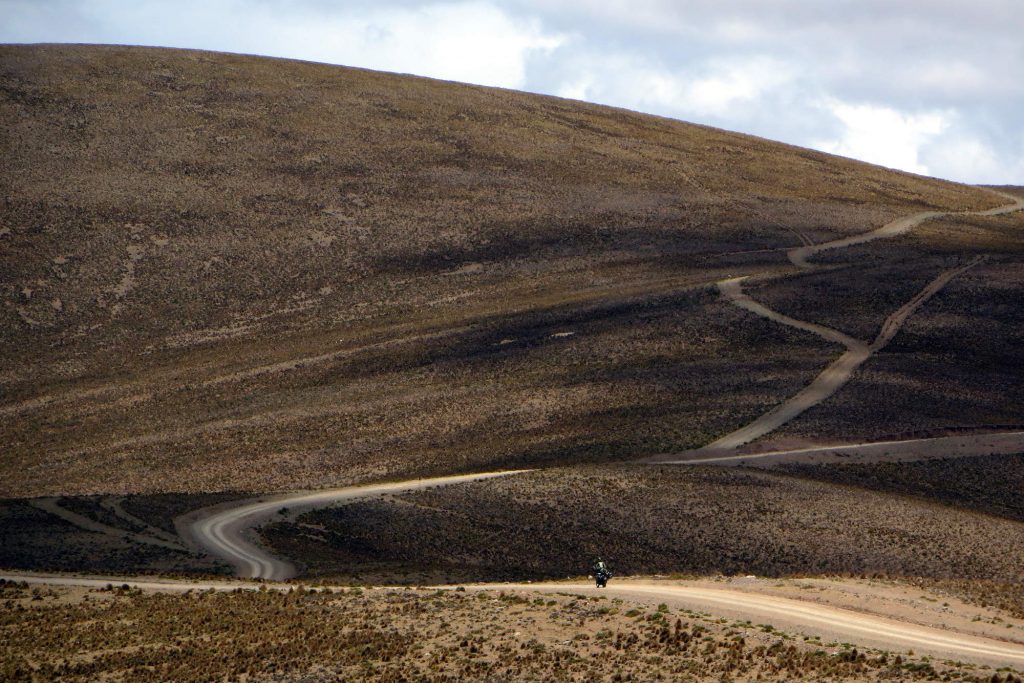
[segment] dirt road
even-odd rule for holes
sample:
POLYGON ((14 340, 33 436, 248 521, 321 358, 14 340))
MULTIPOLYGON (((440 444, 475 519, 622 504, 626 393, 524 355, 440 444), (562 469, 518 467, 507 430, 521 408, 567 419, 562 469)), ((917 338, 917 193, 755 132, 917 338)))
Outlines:
POLYGON ((659 456, 643 461, 652 464, 725 465, 767 467, 784 464, 799 464, 903 462, 943 458, 968 457, 1024 453, 1024 431, 1005 432, 928 438, 900 441, 889 441, 836 445, 755 453, 737 453, 732 449, 715 450, 706 448, 672 455, 659 456))
MULTIPOLYGON (((841 332, 813 323, 794 319, 774 311, 754 300, 742 291, 743 278, 728 279, 717 283, 723 297, 737 306, 778 323, 815 334, 846 347, 846 351, 822 371, 812 382, 786 401, 776 406, 750 423, 706 445, 703 450, 715 452, 738 448, 771 432, 833 395, 847 382, 854 371, 892 340, 909 316, 956 277, 981 262, 984 257, 978 257, 961 266, 943 272, 909 301, 894 312, 885 320, 877 337, 871 344, 850 337, 841 332)), ((989 191, 1014 201, 1009 204, 979 212, 923 212, 897 219, 875 230, 819 244, 811 244, 801 235, 803 246, 789 250, 787 254, 792 263, 801 269, 810 270, 824 267, 810 262, 809 258, 823 251, 837 249, 904 234, 926 221, 948 215, 969 215, 992 216, 1024 210, 1024 198, 993 190, 989 191)))
POLYGON ((983 261, 980 257, 961 266, 943 272, 885 320, 876 339, 869 344, 833 329, 813 323, 797 320, 776 312, 755 301, 741 290, 744 277, 719 282, 719 288, 723 296, 735 305, 778 323, 813 333, 846 347, 846 351, 828 366, 808 385, 793 396, 748 424, 706 445, 703 449, 712 451, 737 448, 773 431, 833 395, 847 382, 854 371, 891 341, 908 318, 921 306, 936 294, 953 279, 983 261))
POLYGON ((789 251, 787 255, 792 263, 801 268, 815 268, 816 266, 808 261, 809 258, 823 251, 848 247, 880 239, 895 237, 906 233, 928 220, 948 215, 948 212, 936 212, 932 211, 919 213, 897 219, 875 230, 844 238, 818 244, 808 245, 789 251))
POLYGON ((306 510, 369 498, 517 474, 529 470, 490 472, 332 489, 260 498, 253 501, 235 502, 194 511, 176 519, 175 524, 180 536, 193 545, 231 564, 240 577, 265 579, 277 581, 289 579, 297 574, 297 568, 291 562, 274 556, 251 540, 254 529, 274 519, 289 519, 306 510))
MULTIPOLYGON (((770 621, 779 626, 888 649, 905 648, 934 655, 1001 665, 1024 666, 1024 644, 1008 642, 797 599, 708 586, 700 583, 620 581, 600 594, 728 615, 753 621, 770 621)), ((908 316, 957 275, 976 264, 977 260, 943 273, 886 320, 875 340, 870 344, 820 325, 796 320, 772 311, 743 293, 741 278, 718 283, 723 295, 738 306, 779 323, 817 334, 847 350, 800 393, 750 424, 702 448, 705 457, 664 459, 659 462, 698 464, 747 464, 755 460, 766 464, 794 457, 810 462, 815 457, 855 453, 868 458, 923 449, 938 453, 954 447, 971 455, 983 452, 1018 452, 1024 443, 1024 432, 962 437, 956 442, 930 439, 884 444, 862 444, 751 455, 735 455, 735 447, 753 441, 831 395, 847 381, 852 371, 892 339, 908 316)), ((293 577, 298 569, 290 561, 273 556, 254 541, 254 529, 273 519, 289 519, 306 510, 368 498, 511 475, 528 470, 517 470, 471 474, 281 495, 197 510, 174 521, 180 536, 189 543, 230 563, 241 577, 280 581, 293 577)), ((77 577, 10 574, 3 578, 53 585, 104 586, 108 583, 125 583, 146 590, 176 591, 254 589, 261 586, 287 591, 290 585, 246 582, 135 580, 103 577, 77 577)), ((929 212, 900 219, 869 233, 818 245, 806 245, 790 252, 792 262, 803 268, 815 267, 806 259, 822 251, 896 235, 942 213, 929 212)), ((494 584, 466 586, 467 590, 597 593, 589 584, 548 583, 540 584, 494 584)), ((1024 200, 1017 199, 1015 204, 980 213, 988 215, 1024 209, 1024 200)))
POLYGON ((817 244, 809 244, 790 250, 787 255, 791 262, 798 267, 808 269, 818 267, 807 260, 813 256, 824 251, 848 247, 880 239, 892 238, 906 233, 929 220, 951 215, 978 216, 995 216, 1024 210, 1024 199, 1001 191, 985 188, 990 192, 1011 200, 1012 203, 982 211, 962 212, 943 212, 927 211, 899 218, 875 230, 844 238, 817 244))
POLYGON ((889 650, 912 650, 919 654, 1018 667, 1024 666, 1024 643, 1012 643, 898 620, 834 606, 790 598, 711 586, 702 581, 679 584, 664 582, 624 581, 611 583, 607 589, 598 589, 592 585, 540 584, 487 584, 479 586, 467 586, 467 590, 510 590, 553 593, 570 591, 587 595, 602 595, 651 604, 665 603, 669 608, 708 612, 715 616, 768 624, 784 632, 816 635, 825 640, 855 643, 860 646, 889 650))

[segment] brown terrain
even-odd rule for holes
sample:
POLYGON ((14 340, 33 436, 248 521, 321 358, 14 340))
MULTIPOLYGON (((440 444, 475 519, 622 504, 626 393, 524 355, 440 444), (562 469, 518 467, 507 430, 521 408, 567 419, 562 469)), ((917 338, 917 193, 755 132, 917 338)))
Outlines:
POLYGON ((304 514, 295 522, 273 524, 262 531, 268 544, 286 557, 305 558, 307 573, 383 583, 459 582, 500 578, 559 578, 586 572, 586 559, 601 553, 621 574, 753 574, 765 576, 835 574, 984 579, 1013 584, 1024 581, 1024 520, 1004 498, 1019 498, 1024 456, 1011 456, 990 472, 993 478, 1006 477, 986 491, 978 491, 988 459, 967 458, 931 463, 865 466, 834 472, 830 465, 801 472, 799 477, 729 468, 607 466, 548 470, 365 502, 304 514), (904 470, 902 479, 887 473, 904 470))
MULTIPOLYGON (((719 301, 711 284, 726 276, 793 273, 785 248, 856 234, 913 211, 987 209, 1007 202, 989 191, 901 173, 724 131, 554 98, 320 65, 198 52, 115 47, 5 46, 0 48, 0 118, 4 123, 0 337, 0 439, 5 445, 0 496, 318 488, 379 478, 510 466, 616 460, 694 447, 749 420, 813 377, 829 349, 816 338, 755 320, 719 301)), ((1022 220, 1018 215, 963 219, 970 233, 911 234, 909 249, 940 250, 951 258, 995 252, 998 258, 983 286, 1011 288, 1022 220)), ((928 276, 926 257, 868 247, 919 279, 928 276)), ((895 298, 880 286, 855 313, 870 319, 871 301, 895 298)), ((1003 379, 1019 389, 1019 373, 1005 369, 1003 379)))
MULTIPOLYGON (((298 680, 309 682, 345 680, 385 681, 544 680, 560 681, 767 680, 944 680, 1020 682, 1014 673, 997 673, 989 666, 867 648, 776 629, 771 625, 717 617, 667 604, 649 605, 628 600, 560 592, 540 595, 514 590, 491 593, 410 590, 392 591, 334 588, 290 591, 155 593, 129 588, 50 588, 12 582, 0 585, 0 629, 6 648, 0 649, 0 675, 5 680, 131 681, 298 680)), ((791 591, 817 588, 802 584, 791 591)))
POLYGON ((979 188, 918 176, 721 130, 576 101, 319 64, 190 51, 130 47, 0 46, 0 569, 108 574, 223 575, 234 569, 179 534, 183 514, 274 494, 487 470, 537 468, 529 473, 369 499, 280 517, 252 537, 310 577, 343 585, 405 584, 409 590, 165 595, 134 591, 4 585, 0 598, 0 679, 145 680, 335 680, 559 679, 564 680, 733 680, 934 678, 1019 681, 1015 674, 910 656, 861 651, 709 616, 581 596, 413 591, 420 584, 578 577, 600 552, 620 575, 847 577, 898 580, 908 605, 917 589, 993 611, 983 619, 1024 618, 1024 453, 927 453, 929 459, 816 464, 793 458, 759 469, 640 463, 706 447, 792 400, 845 352, 869 349, 835 391, 752 442, 750 450, 1024 430, 1024 212, 978 215, 1024 195, 1024 187, 979 188), (898 236, 793 258, 792 250, 864 234, 922 211, 938 213, 898 236), (924 291, 931 294, 893 328, 885 322, 924 291), (777 318, 737 305, 737 291, 777 318))

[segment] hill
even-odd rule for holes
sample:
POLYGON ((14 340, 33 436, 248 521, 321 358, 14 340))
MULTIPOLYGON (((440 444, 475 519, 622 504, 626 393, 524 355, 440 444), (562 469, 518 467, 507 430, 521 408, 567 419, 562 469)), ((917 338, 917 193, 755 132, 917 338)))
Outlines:
POLYGON ((836 315, 836 291, 851 323, 873 331, 903 291, 881 293, 885 282, 912 292, 950 263, 981 252, 990 256, 900 348, 896 365, 880 365, 842 396, 859 396, 888 381, 886 420, 861 420, 857 411, 810 413, 790 426, 793 439, 815 434, 875 436, 926 426, 1006 424, 1022 388, 1016 347, 998 322, 1020 317, 1020 216, 946 218, 881 247, 858 246, 863 264, 810 275, 796 272, 785 249, 859 233, 915 211, 980 211, 1006 202, 985 189, 925 178, 738 134, 581 102, 356 69, 262 58, 152 48, 0 45, 0 292, 0 444, 0 496, 240 491, 321 487, 377 478, 515 465, 620 460, 702 445, 754 418, 810 380, 835 354, 820 338, 754 317, 721 300, 712 285, 722 278, 757 274, 764 295, 813 319, 836 315), (940 391, 928 404, 927 379, 956 360, 956 329, 974 329, 983 354, 957 373, 972 383, 968 411, 940 391), (786 288, 798 278, 819 278, 809 299, 786 288))

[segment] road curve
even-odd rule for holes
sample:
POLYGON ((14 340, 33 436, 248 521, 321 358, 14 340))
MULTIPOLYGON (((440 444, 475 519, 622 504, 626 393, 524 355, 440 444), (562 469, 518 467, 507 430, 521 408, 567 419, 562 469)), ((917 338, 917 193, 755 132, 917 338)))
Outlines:
MULTIPOLYGON (((977 257, 964 265, 944 272, 885 320, 877 337, 870 345, 831 328, 785 316, 757 302, 742 291, 743 278, 732 278, 716 283, 723 297, 737 306, 778 323, 813 333, 846 347, 846 351, 823 370, 812 382, 786 401, 776 406, 750 423, 708 444, 701 449, 714 452, 738 448, 771 432, 833 395, 846 383, 857 368, 889 343, 909 316, 959 274, 981 262, 985 257, 977 257)), ((807 260, 820 252, 902 235, 927 220, 948 215, 994 216, 1024 210, 1024 198, 986 188, 994 194, 1013 200, 1012 203, 982 211, 948 212, 927 211, 899 218, 875 230, 819 244, 811 244, 801 235, 804 245, 787 251, 790 261, 799 268, 810 270, 822 267, 807 260)))
POLYGON ((899 218, 884 225, 876 230, 818 244, 806 245, 789 251, 787 255, 792 263, 801 268, 815 268, 816 266, 808 261, 809 258, 823 251, 847 247, 876 240, 894 237, 908 232, 925 221, 947 215, 949 212, 927 211, 899 218))
POLYGON ((174 520, 180 535, 190 543, 231 564, 239 577, 279 581, 291 578, 297 574, 297 568, 291 562, 274 556, 247 537, 253 529, 268 522, 286 508, 291 515, 305 510, 380 496, 512 475, 530 470, 514 470, 449 476, 390 483, 356 486, 266 497, 253 501, 216 506, 191 512, 174 520))
POLYGON ((748 277, 738 277, 717 282, 717 286, 721 295, 734 305, 760 316, 781 324, 812 333, 822 337, 827 340, 844 346, 850 350, 861 349, 867 351, 867 344, 851 337, 840 331, 814 323, 798 320, 777 312, 758 302, 745 293, 742 288, 742 283, 748 277))
POLYGON ((992 193, 1010 199, 1012 203, 986 210, 957 212, 941 211, 928 211, 902 217, 892 221, 877 229, 848 237, 817 244, 808 244, 788 251, 787 255, 791 263, 801 268, 808 269, 818 267, 807 259, 824 251, 852 246, 880 239, 892 238, 906 233, 921 224, 932 219, 951 215, 976 216, 996 216, 1024 210, 1024 198, 989 188, 983 188, 992 193))
MULTIPOLYGON (((967 635, 795 599, 700 586, 633 582, 620 582, 600 594, 640 600, 655 600, 723 613, 735 612, 748 619, 776 619, 799 626, 825 629, 861 643, 885 648, 904 647, 944 656, 1016 666, 1024 666, 1024 645, 967 635)), ((257 527, 273 519, 284 507, 293 512, 374 497, 511 475, 530 470, 517 470, 469 474, 283 495, 196 511, 174 521, 182 538, 231 564, 241 577, 281 581, 295 576, 296 568, 290 561, 275 557, 247 537, 257 527)), ((829 328, 792 319, 766 308, 743 293, 740 279, 719 283, 722 293, 743 308, 785 324, 814 333, 846 347, 846 352, 801 393, 746 427, 704 448, 716 450, 746 443, 771 430, 830 395, 842 385, 856 367, 891 340, 904 320, 954 276, 975 265, 976 261, 943 273, 888 319, 871 345, 829 328)), ((175 590, 252 588, 257 584, 233 582, 177 582, 18 575, 10 573, 3 578, 55 585, 87 585, 123 583, 150 590, 175 590)), ((929 219, 947 214, 939 212, 924 212, 900 219, 872 232, 817 245, 806 245, 790 251, 790 261, 802 268, 815 268, 807 259, 819 252, 901 234, 929 219)), ((593 586, 563 583, 544 584, 492 584, 466 587, 473 590, 524 590, 529 591, 595 593, 593 586)), ((993 215, 1024 209, 1024 199, 1015 198, 1015 204, 972 214, 993 215)), ((749 458, 753 456, 727 456, 704 459, 706 463, 734 457, 749 458)))
POLYGON ((885 320, 876 339, 870 344, 853 338, 839 331, 813 323, 797 320, 776 312, 757 302, 742 291, 742 277, 718 283, 723 296, 735 305, 778 323, 813 333, 846 347, 846 351, 829 365, 809 384, 796 394, 746 425, 706 445, 702 450, 717 451, 737 448, 753 441, 774 430, 827 399, 844 386, 856 369, 890 342, 909 317, 954 278, 983 261, 980 256, 961 266, 943 272, 885 320))
MULTIPOLYGON (((887 651, 912 650, 919 654, 1000 666, 1024 667, 1024 644, 913 623, 809 601, 723 587, 712 587, 696 582, 654 582, 629 580, 612 582, 607 589, 597 589, 589 582, 475 584, 462 587, 469 591, 490 591, 598 595, 623 599, 650 605, 664 603, 673 608, 692 610, 759 623, 768 623, 785 632, 812 634, 824 639, 855 643, 862 647, 873 647, 887 651)), ((259 589, 287 591, 296 584, 229 581, 138 580, 124 577, 91 577, 11 573, 0 574, 0 578, 38 585, 101 588, 109 584, 124 585, 142 590, 164 592, 255 590, 259 589)), ((377 590, 407 590, 407 587, 384 587, 377 590)), ((460 586, 434 586, 432 589, 454 589, 460 586)))

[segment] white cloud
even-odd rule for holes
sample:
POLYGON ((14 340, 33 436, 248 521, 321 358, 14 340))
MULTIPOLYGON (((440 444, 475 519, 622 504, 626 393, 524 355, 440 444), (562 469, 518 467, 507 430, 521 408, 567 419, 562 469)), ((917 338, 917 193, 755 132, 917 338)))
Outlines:
POLYGON ((118 43, 198 48, 306 59, 555 94, 700 122, 851 156, 898 168, 970 182, 1024 182, 1024 142, 1019 119, 1024 107, 1024 60, 1019 29, 1024 23, 1022 0, 844 0, 829 3, 813 0, 387 0, 0 0, 0 41, 118 43))
POLYGON ((1024 178, 1024 159, 1018 154, 1001 153, 996 147, 969 136, 960 136, 948 135, 923 149, 921 155, 931 171, 942 177, 965 177, 976 183, 1002 184, 1007 182, 1007 178, 1024 178))
POLYGON ((572 65, 555 91, 561 96, 587 100, 659 114, 688 118, 727 117, 751 106, 761 97, 787 83, 793 76, 792 68, 776 60, 757 56, 739 60, 717 61, 692 65, 688 69, 674 70, 660 64, 637 58, 629 53, 578 53, 574 55, 572 65))
POLYGON ((923 145, 944 131, 950 124, 950 114, 942 112, 929 112, 921 114, 906 114, 887 107, 868 105, 856 105, 830 99, 823 106, 844 125, 839 139, 823 141, 814 146, 823 151, 854 158, 889 167, 927 175, 930 169, 920 161, 920 152, 923 145))
POLYGON ((319 30, 306 26, 291 27, 297 41, 317 36, 319 45, 309 47, 311 56, 318 60, 399 72, 413 72, 417 74, 453 80, 512 88, 525 87, 526 64, 532 53, 552 51, 564 42, 564 36, 544 33, 537 21, 517 21, 489 3, 465 3, 428 6, 423 8, 379 10, 362 17, 343 20, 319 30))
POLYGON ((117 43, 196 48, 294 58, 399 72, 511 88, 524 88, 527 62, 533 55, 550 53, 567 39, 561 34, 544 31, 538 19, 515 17, 492 2, 477 0, 412 5, 381 3, 248 2, 241 0, 82 0, 43 2, 36 0, 7 0, 16 9, 17 25, 0 28, 0 40, 117 43))
POLYGON ((777 60, 765 57, 758 57, 750 59, 723 63, 712 66, 708 74, 690 83, 686 93, 692 110, 708 114, 725 115, 733 108, 753 103, 767 93, 783 86, 794 78, 793 70, 786 64, 777 60))

